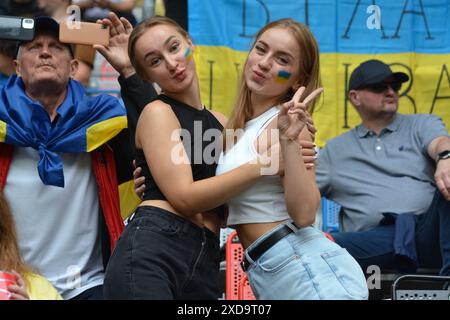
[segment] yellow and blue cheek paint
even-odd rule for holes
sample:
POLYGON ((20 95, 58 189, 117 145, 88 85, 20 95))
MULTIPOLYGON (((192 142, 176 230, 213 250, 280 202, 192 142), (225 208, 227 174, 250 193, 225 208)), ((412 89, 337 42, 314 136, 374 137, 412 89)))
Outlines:
POLYGON ((192 59, 192 53, 190 48, 187 48, 186 52, 185 52, 184 56, 188 62, 189 61, 192 59))
POLYGON ((276 82, 280 84, 286 84, 291 75, 291 73, 284 70, 280 70, 282 71, 279 71, 276 78, 275 77, 276 82))

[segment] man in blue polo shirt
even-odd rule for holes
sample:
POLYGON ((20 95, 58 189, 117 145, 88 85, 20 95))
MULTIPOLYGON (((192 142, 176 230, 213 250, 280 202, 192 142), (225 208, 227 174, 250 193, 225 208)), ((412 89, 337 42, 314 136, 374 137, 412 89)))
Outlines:
POLYGON ((447 129, 439 117, 427 114, 403 115, 397 112, 400 86, 410 78, 402 72, 393 73, 387 65, 377 60, 369 60, 358 66, 350 77, 348 97, 362 119, 362 123, 351 130, 329 141, 319 154, 317 170, 317 182, 322 195, 331 199, 342 205, 342 228, 344 232, 333 234, 335 241, 350 252, 358 261, 365 271, 369 265, 377 265, 382 268, 413 272, 417 267, 441 268, 441 275, 450 275, 450 140, 447 129))

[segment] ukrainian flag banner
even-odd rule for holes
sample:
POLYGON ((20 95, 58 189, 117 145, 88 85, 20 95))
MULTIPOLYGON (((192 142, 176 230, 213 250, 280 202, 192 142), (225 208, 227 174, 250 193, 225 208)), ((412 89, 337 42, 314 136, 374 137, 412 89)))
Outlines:
POLYGON ((229 115, 233 105, 239 76, 248 51, 258 30, 267 23, 282 18, 291 17, 309 26, 319 43, 321 55, 321 79, 325 90, 313 116, 318 130, 315 142, 322 147, 327 141, 360 123, 360 118, 346 97, 350 73, 362 62, 374 58, 389 64, 394 72, 401 71, 409 75, 410 80, 401 87, 399 112, 407 114, 416 113, 431 113, 440 116, 450 127, 450 0, 403 0, 399 1, 379 0, 213 0, 188 0, 189 31, 196 46, 194 53, 199 73, 202 98, 210 109, 217 110, 229 115))

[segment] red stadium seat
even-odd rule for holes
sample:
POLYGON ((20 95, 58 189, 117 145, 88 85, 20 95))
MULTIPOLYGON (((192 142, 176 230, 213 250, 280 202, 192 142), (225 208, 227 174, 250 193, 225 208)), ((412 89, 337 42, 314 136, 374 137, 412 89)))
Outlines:
POLYGON ((242 269, 240 263, 241 263, 244 251, 242 246, 240 243, 236 232, 230 234, 226 243, 226 289, 225 296, 227 300, 255 300, 255 297, 252 291, 245 273, 242 269))

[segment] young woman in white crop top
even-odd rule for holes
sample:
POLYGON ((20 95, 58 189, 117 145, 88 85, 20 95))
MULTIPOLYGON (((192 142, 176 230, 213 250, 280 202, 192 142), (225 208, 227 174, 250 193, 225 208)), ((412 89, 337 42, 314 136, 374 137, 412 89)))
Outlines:
POLYGON ((239 194, 228 201, 229 211, 228 224, 236 227, 240 241, 245 249, 243 265, 254 293, 258 299, 367 299, 368 291, 364 275, 357 262, 345 250, 326 238, 322 232, 312 227, 320 199, 320 194, 316 185, 314 170, 306 170, 299 148, 298 139, 311 139, 308 130, 309 113, 313 108, 315 99, 321 92, 319 76, 319 51, 314 37, 307 27, 291 19, 282 19, 266 25, 258 34, 244 66, 236 105, 226 128, 234 132, 239 129, 245 130, 236 142, 225 135, 224 150, 219 160, 216 175, 224 174, 254 158, 257 153, 261 154, 278 144, 281 149, 284 169, 284 176, 267 175, 239 194))

